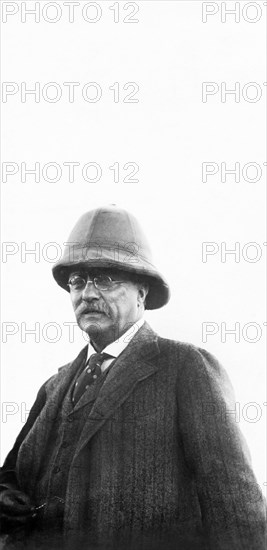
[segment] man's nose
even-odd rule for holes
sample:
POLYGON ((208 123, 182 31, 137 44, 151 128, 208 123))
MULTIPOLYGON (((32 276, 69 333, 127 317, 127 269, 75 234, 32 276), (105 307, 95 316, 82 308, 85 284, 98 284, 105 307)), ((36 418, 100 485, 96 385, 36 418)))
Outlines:
POLYGON ((89 281, 87 281, 87 283, 83 291, 82 296, 84 300, 88 300, 91 299, 96 298, 98 299, 100 295, 99 291, 96 288, 93 282, 89 281))

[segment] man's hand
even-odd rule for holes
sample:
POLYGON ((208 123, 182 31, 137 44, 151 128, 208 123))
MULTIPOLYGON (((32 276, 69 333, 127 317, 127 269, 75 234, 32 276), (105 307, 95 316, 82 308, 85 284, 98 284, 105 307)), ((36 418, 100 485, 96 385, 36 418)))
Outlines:
POLYGON ((0 492, 0 509, 1 531, 2 533, 9 532, 13 529, 20 527, 26 526, 35 516, 35 508, 30 499, 25 493, 16 489, 5 489, 0 492))

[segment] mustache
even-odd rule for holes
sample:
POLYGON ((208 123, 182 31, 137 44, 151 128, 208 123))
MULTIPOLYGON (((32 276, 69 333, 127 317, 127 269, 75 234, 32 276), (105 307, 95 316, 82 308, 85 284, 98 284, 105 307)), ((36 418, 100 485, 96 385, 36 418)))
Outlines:
POLYGON ((80 315, 82 314, 98 312, 101 313, 108 315, 108 313, 105 307, 94 304, 82 304, 77 308, 76 313, 80 315))

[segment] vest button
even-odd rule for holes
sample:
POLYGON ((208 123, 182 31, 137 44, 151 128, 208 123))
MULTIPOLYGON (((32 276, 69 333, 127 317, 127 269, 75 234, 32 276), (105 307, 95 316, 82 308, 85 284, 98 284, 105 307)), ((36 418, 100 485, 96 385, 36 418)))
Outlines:
POLYGON ((60 472, 61 471, 60 467, 56 467, 53 469, 53 473, 55 473, 55 474, 60 472))
POLYGON ((69 416, 68 418, 67 416, 67 421, 70 422, 70 423, 74 421, 74 417, 73 416, 69 416))
POLYGON ((61 446, 63 447, 61 448, 65 448, 69 446, 69 442, 67 441, 63 441, 61 446))

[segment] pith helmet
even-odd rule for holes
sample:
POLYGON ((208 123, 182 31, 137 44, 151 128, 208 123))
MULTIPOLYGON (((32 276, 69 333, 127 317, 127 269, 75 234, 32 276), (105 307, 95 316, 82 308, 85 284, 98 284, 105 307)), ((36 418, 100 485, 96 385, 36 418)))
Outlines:
POLYGON ((70 291, 67 285, 70 272, 77 268, 113 268, 132 273, 149 283, 149 290, 146 300, 146 309, 154 309, 162 307, 169 301, 170 293, 168 284, 153 264, 150 247, 139 223, 133 215, 124 210, 113 206, 103 207, 87 212, 79 219, 71 233, 67 243, 62 257, 53 267, 53 275, 57 283, 66 290, 70 291))

